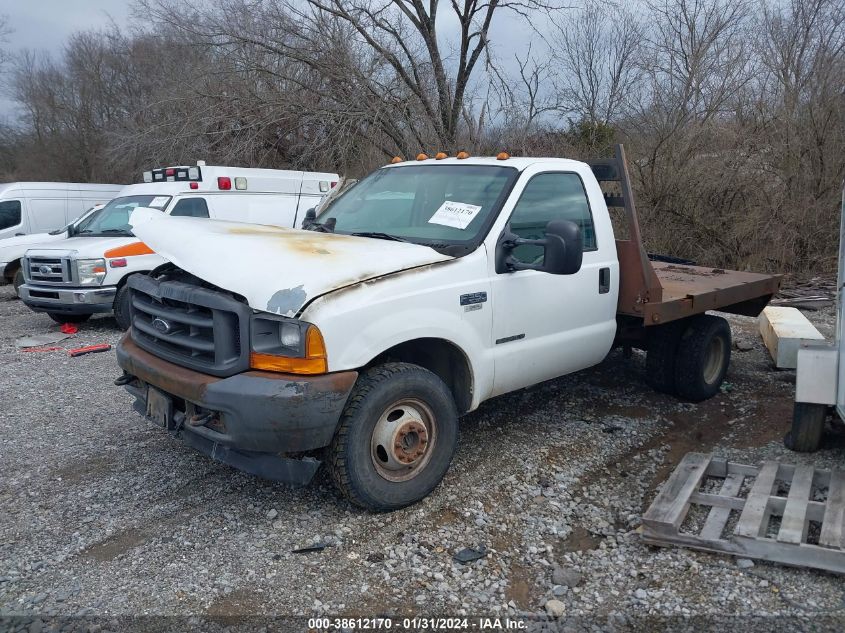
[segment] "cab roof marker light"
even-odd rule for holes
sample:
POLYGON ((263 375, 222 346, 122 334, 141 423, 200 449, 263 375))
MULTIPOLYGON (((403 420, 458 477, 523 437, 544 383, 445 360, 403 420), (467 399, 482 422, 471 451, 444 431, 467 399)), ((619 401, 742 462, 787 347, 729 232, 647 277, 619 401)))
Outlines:
POLYGON ((506 160, 510 158, 510 155, 506 152, 500 152, 496 157, 497 160, 506 160))
POLYGON ((235 189, 238 190, 247 190, 247 179, 244 177, 237 177, 234 179, 235 189))
POLYGON ((390 164, 396 164, 402 162, 403 162, 403 158, 399 156, 395 156, 390 162, 392 163, 390 164))
POLYGON ((449 155, 444 152, 439 152, 435 155, 435 159, 438 160, 442 160, 448 157, 448 156, 449 155))
POLYGON ((470 157, 469 153, 465 151, 461 151, 457 153, 456 158, 460 160, 466 159, 470 157))
POLYGON ((416 156, 416 160, 419 161, 423 161, 428 159, 428 156, 424 153, 420 153, 416 156))

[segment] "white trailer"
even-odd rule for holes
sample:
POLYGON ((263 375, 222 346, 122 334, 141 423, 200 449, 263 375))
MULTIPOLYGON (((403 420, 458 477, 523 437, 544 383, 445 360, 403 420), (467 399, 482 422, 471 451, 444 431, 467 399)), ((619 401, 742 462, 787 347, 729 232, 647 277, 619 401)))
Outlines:
POLYGON ((786 446, 794 451, 809 452, 817 450, 823 437, 826 419, 831 410, 835 410, 834 420, 841 423, 845 418, 845 347, 843 347, 845 320, 843 285, 845 281, 845 186, 843 188, 836 304, 837 318, 834 341, 805 342, 799 350, 797 359, 796 392, 792 426, 784 441, 786 446))

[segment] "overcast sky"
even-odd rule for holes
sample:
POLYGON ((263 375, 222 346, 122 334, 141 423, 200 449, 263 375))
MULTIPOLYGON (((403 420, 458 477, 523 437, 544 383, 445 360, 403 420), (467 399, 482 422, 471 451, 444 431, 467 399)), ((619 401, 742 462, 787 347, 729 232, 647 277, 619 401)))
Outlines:
MULTIPOLYGON (((126 25, 129 15, 130 0, 11 0, 7 2, 0 2, 0 12, 8 17, 9 25, 13 30, 9 38, 8 48, 13 51, 25 49, 42 50, 54 54, 58 54, 69 36, 76 31, 107 26, 111 20, 122 26, 126 25)), ((13 104, 6 100, 0 104, 0 116, 8 117, 13 115, 13 104)))
MULTIPOLYGON (((24 49, 48 52, 58 56, 69 36, 77 31, 107 27, 113 20, 120 28, 129 24, 132 0, 0 0, 0 14, 6 15, 13 30, 9 38, 8 47, 13 53, 24 49)), ((511 71, 515 68, 512 60, 514 51, 523 51, 532 34, 528 26, 511 14, 501 13, 494 22, 491 35, 497 54, 507 70, 511 71)), ((0 96, 0 120, 15 117, 14 103, 0 96)), ((457 32, 457 24, 444 25, 439 29, 441 37, 450 37, 450 30, 457 32)), ((449 12, 441 11, 441 16, 449 16, 449 12)), ((185 0, 191 3, 199 0, 185 0)))

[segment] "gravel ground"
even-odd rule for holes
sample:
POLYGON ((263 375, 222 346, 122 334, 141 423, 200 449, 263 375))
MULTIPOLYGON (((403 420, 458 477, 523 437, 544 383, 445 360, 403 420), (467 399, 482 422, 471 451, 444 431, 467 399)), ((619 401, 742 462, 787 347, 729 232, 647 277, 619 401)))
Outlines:
MULTIPOLYGON (((710 451, 745 464, 771 459, 828 467, 845 463, 845 437, 834 433, 821 452, 809 456, 790 453, 780 443, 791 417, 795 372, 774 370, 750 318, 730 317, 737 346, 724 393, 697 406, 652 392, 643 384, 644 355, 615 352, 599 367, 490 401, 463 420, 459 451, 444 483, 423 503, 396 513, 375 515, 354 508, 338 495, 322 471, 307 489, 291 489, 239 473, 190 450, 132 412, 129 396, 111 383, 118 374, 113 352, 72 358, 61 352, 24 353, 15 349, 15 338, 57 330, 55 323, 20 304, 8 286, 0 289, 0 447, 0 615, 168 615, 231 616, 253 614, 464 614, 517 615, 553 613, 621 626, 644 616, 771 616, 770 629, 796 615, 818 624, 822 615, 840 619, 845 611, 845 589, 841 577, 674 548, 653 548, 639 541, 639 518, 675 465, 687 451, 710 451), (464 566, 451 556, 466 547, 487 549, 485 557, 464 566), (323 551, 301 554, 290 551, 317 543, 329 544, 323 551)), ((112 317, 96 317, 61 347, 117 342, 119 333, 112 317)), ((807 314, 827 336, 832 334, 836 314, 831 308, 807 314)))

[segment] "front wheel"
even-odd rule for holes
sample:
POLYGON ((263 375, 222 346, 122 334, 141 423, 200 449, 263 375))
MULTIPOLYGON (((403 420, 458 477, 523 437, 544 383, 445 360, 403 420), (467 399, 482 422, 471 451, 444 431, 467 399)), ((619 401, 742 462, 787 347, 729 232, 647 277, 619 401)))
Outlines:
POLYGON ((47 315, 54 321, 59 324, 70 323, 82 323, 91 318, 92 314, 76 314, 58 313, 48 312, 47 315))
POLYGON ((113 305, 114 316, 118 326, 122 330, 127 330, 131 327, 130 306, 130 290, 127 284, 123 284, 117 291, 113 305))
POLYGON ((25 283, 25 280, 22 268, 18 268, 15 273, 13 279, 13 288, 16 296, 20 296, 19 292, 19 288, 25 283))
POLYGON ((361 374, 342 414, 340 424, 330 447, 330 462, 333 479, 340 490, 352 503, 373 511, 391 511, 413 504, 428 495, 441 481, 448 469, 456 448, 458 435, 458 415, 452 394, 440 378, 422 367, 405 363, 387 363, 368 370, 361 374))

